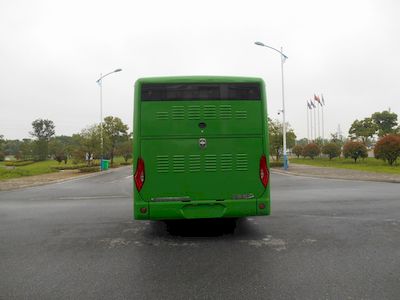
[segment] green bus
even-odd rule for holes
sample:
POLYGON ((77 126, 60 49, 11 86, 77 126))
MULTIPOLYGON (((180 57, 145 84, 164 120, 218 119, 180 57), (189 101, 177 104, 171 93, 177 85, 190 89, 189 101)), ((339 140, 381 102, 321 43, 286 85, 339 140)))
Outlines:
POLYGON ((232 218, 270 214, 269 159, 267 110, 264 80, 259 78, 210 76, 187 76, 180 77, 141 78, 136 81, 134 101, 133 160, 134 180, 133 207, 135 219, 148 220, 193 219, 202 218, 232 218))

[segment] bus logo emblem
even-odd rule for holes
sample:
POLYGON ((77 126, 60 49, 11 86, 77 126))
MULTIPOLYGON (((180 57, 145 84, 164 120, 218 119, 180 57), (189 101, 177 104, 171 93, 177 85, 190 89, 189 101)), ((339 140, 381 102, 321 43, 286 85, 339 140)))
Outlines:
POLYGON ((205 149, 207 145, 207 140, 204 138, 200 138, 199 141, 199 145, 200 149, 205 149))

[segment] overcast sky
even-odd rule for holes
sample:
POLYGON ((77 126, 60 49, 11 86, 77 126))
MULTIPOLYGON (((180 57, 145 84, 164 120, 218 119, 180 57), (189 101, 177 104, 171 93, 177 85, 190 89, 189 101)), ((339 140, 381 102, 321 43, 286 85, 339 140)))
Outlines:
POLYGON ((254 41, 261 41, 273 47, 282 48, 289 58, 284 65, 285 76, 286 118, 299 138, 307 136, 306 101, 316 93, 325 95, 325 136, 337 130, 339 124, 346 135, 353 120, 370 116, 374 112, 390 109, 400 115, 400 2, 383 0, 365 1, 338 0, 332 1, 216 1, 74 1, 0 1, 0 133, 8 139, 20 139, 28 137, 32 121, 38 118, 54 120, 57 135, 78 133, 86 126, 100 122, 99 86, 95 82, 100 75, 121 67, 124 71, 107 76, 103 82, 103 116, 111 115, 119 117, 132 128, 134 81, 141 77, 179 75, 226 75, 263 77, 267 86, 269 116, 273 118, 282 118, 276 113, 282 106, 280 56, 272 50, 254 45, 254 41))

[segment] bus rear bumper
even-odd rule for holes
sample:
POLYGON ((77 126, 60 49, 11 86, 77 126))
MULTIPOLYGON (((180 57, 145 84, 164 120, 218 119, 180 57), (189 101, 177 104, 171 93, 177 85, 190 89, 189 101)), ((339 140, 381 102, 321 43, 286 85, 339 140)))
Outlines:
POLYGON ((220 201, 216 200, 208 200, 184 202, 141 202, 134 205, 134 215, 135 219, 156 220, 181 219, 217 218, 233 218, 249 216, 264 215, 270 215, 270 202, 266 199, 261 198, 259 199, 227 200, 220 201), (145 207, 147 208, 146 210, 142 209, 145 207))

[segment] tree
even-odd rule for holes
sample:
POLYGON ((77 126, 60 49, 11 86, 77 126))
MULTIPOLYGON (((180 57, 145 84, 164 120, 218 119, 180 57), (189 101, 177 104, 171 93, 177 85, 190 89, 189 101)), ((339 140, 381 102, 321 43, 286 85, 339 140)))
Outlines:
POLYGON ((356 139, 361 138, 362 141, 366 146, 370 137, 371 139, 375 134, 378 128, 378 126, 374 122, 372 118, 365 118, 365 119, 358 121, 360 120, 355 120, 352 124, 349 130, 349 137, 352 139, 356 139))
POLYGON ((308 144, 304 147, 302 155, 305 157, 309 157, 312 159, 320 154, 320 149, 319 145, 314 143, 309 143, 311 144, 308 144))
POLYGON ((305 146, 309 142, 307 138, 303 138, 301 139, 296 141, 296 145, 305 146))
MULTIPOLYGON (((269 141, 270 153, 276 157, 278 161, 283 149, 283 126, 281 122, 277 120, 272 120, 268 117, 269 135, 269 141)), ((287 122, 286 124, 286 142, 287 148, 292 148, 295 144, 296 136, 293 130, 287 122)))
POLYGON ((1 135, 0 136, 0 161, 4 161, 5 157, 5 155, 3 151, 3 146, 4 142, 5 142, 3 138, 5 136, 1 135))
MULTIPOLYGON (((86 159, 86 156, 90 158, 91 157, 98 157, 101 155, 100 144, 100 127, 97 125, 92 125, 82 130, 80 134, 74 134, 72 137, 72 141, 75 145, 74 149, 72 153, 76 161, 82 161, 86 159)), ((91 165, 91 161, 90 159, 87 161, 88 165, 91 165)))
POLYGON ((37 119, 32 122, 33 131, 30 132, 30 135, 37 138, 35 145, 35 150, 38 160, 46 160, 48 157, 48 143, 50 139, 55 133, 55 126, 53 121, 45 119, 37 119))
POLYGON ((387 134, 396 133, 397 128, 394 128, 398 125, 397 120, 397 114, 393 113, 389 111, 375 112, 371 117, 374 123, 376 124, 378 132, 378 136, 383 136, 387 134))
POLYGON ((303 146, 301 145, 296 145, 292 148, 292 152, 297 156, 297 158, 301 157, 299 156, 302 155, 303 151, 303 146))
POLYGON ((18 155, 19 156, 23 159, 25 160, 29 160, 33 159, 34 152, 33 145, 33 141, 30 139, 23 139, 22 143, 20 147, 20 151, 18 155))
POLYGON ((105 140, 105 145, 108 151, 107 151, 111 160, 111 165, 113 165, 114 156, 116 152, 117 145, 125 140, 128 134, 128 126, 122 122, 121 118, 109 116, 104 118, 103 129, 105 140))
POLYGON ((322 153, 328 155, 329 159, 331 160, 332 158, 339 157, 341 153, 341 147, 335 143, 331 143, 333 142, 326 144, 322 147, 322 153))
POLYGON ((323 137, 319 137, 317 138, 312 142, 316 144, 321 148, 326 142, 327 144, 328 140, 321 138, 323 137))
POLYGON ((5 140, 3 144, 3 151, 5 155, 11 155, 16 156, 20 150, 21 142, 22 141, 16 140, 5 140))
POLYGON ((391 134, 383 137, 379 140, 375 146, 374 151, 374 155, 376 159, 381 159, 385 161, 388 161, 389 165, 393 165, 393 164, 397 159, 400 155, 400 135, 398 135, 391 134))
POLYGON ((72 138, 67 136, 58 136, 50 139, 49 144, 49 154, 52 155, 54 159, 60 163, 63 161, 66 164, 68 160, 68 156, 70 155, 71 150, 72 138))
POLYGON ((342 136, 337 133, 333 133, 335 134, 331 134, 331 140, 328 142, 333 143, 334 143, 340 147, 340 148, 344 145, 344 141, 342 136))
POLYGON ((132 158, 133 144, 133 142, 131 138, 127 138, 125 141, 119 144, 117 150, 117 154, 122 156, 124 159, 126 163, 127 163, 130 158, 132 158))
POLYGON ((343 147, 343 154, 346 158, 350 157, 350 158, 354 159, 355 163, 359 157, 364 158, 368 157, 368 152, 366 147, 362 142, 354 141, 348 141, 343 147))

